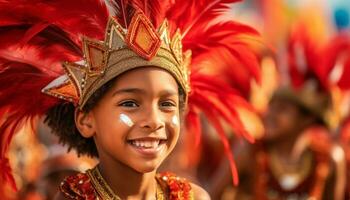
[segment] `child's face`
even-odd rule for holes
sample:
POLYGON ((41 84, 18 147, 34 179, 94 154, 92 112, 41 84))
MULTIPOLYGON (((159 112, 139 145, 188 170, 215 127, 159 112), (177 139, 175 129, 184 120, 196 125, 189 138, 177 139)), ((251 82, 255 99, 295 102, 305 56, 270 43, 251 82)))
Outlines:
POLYGON ((94 136, 95 143, 97 147, 100 159, 109 162, 120 162, 141 173, 150 172, 156 169, 172 150, 177 142, 180 130, 179 115, 179 102, 178 85, 174 78, 167 72, 161 69, 150 67, 145 67, 129 71, 117 78, 113 86, 99 102, 91 112, 93 120, 94 136))
POLYGON ((304 120, 304 117, 296 103, 291 102, 287 100, 276 98, 270 102, 268 112, 267 110, 266 114, 264 118, 265 132, 266 130, 265 139, 267 140, 274 141, 282 139, 298 132, 301 128, 302 121, 304 120))

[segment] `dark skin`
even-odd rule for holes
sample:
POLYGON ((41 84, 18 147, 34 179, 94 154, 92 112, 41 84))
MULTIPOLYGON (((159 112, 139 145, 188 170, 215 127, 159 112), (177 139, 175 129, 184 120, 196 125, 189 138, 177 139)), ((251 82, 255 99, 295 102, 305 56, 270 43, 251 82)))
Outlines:
MULTIPOLYGON (((98 151, 100 163, 99 168, 102 175, 111 188, 120 198, 129 200, 138 199, 149 200, 155 198, 157 184, 155 179, 156 171, 159 166, 174 148, 180 133, 180 115, 178 85, 176 81, 167 71, 153 67, 144 67, 129 71, 119 76, 112 87, 89 113, 78 112, 76 116, 76 125, 80 133, 86 138, 93 137, 98 151), (152 148, 137 148, 135 143, 150 144, 146 142, 157 143, 159 146, 152 148), (122 180, 128 180, 126 185, 122 180)), ((196 199, 210 199, 207 193, 197 185, 191 184, 196 199)), ((64 199, 61 193, 55 199, 64 199)))
MULTIPOLYGON (((306 128, 315 123, 315 117, 304 113, 303 112, 298 105, 293 102, 280 98, 276 98, 270 102, 268 110, 265 115, 263 120, 265 129, 265 133, 263 141, 269 147, 268 151, 276 153, 281 162, 290 165, 299 165, 299 159, 295 160, 292 155, 296 144, 302 131, 306 128)), ((236 158, 237 168, 242 180, 236 195, 237 199, 251 199, 252 191, 251 185, 252 187, 251 177, 255 177, 250 167, 255 165, 252 147, 250 144, 245 144, 240 146, 235 145, 237 149, 233 150, 237 154, 236 158)), ((228 163, 224 160, 220 167, 220 168, 210 181, 210 185, 208 185, 209 191, 212 197, 219 199, 219 195, 224 187, 230 184, 230 172, 228 163)))
POLYGON ((264 117, 264 122, 265 132, 264 141, 268 146, 272 146, 270 150, 278 152, 278 155, 282 158, 286 159, 290 159, 294 146, 302 131, 309 126, 316 122, 316 118, 309 114, 305 114, 298 105, 293 102, 288 101, 290 100, 276 98, 270 102, 268 111, 264 117))

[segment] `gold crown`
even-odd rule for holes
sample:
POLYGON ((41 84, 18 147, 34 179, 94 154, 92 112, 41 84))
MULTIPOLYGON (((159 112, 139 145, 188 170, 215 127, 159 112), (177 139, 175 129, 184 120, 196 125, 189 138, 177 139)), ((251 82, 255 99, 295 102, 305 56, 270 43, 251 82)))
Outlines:
POLYGON ((191 54, 190 50, 184 53, 182 51, 181 35, 179 29, 175 33, 171 40, 170 38, 167 19, 162 23, 157 32, 146 16, 139 10, 137 10, 130 23, 127 30, 122 27, 115 19, 111 17, 108 22, 104 41, 97 41, 84 37, 82 42, 83 48, 84 60, 77 62, 64 62, 63 67, 66 74, 57 78, 45 87, 41 92, 73 103, 81 109, 94 92, 103 85, 115 77, 127 71, 138 67, 153 66, 161 68, 166 70, 172 74, 186 94, 186 98, 190 89, 189 84, 189 72, 188 67, 190 63, 191 54))

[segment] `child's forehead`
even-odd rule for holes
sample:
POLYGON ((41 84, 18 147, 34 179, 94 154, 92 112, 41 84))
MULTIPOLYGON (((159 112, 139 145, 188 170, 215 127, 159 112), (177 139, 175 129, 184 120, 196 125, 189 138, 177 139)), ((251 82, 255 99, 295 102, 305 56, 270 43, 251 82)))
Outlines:
POLYGON ((167 91, 170 93, 178 93, 178 86, 177 82, 173 76, 167 71, 160 68, 154 67, 140 67, 135 69, 127 71, 114 79, 113 88, 114 91, 118 90, 126 92, 145 92, 149 90, 154 90, 167 91))
POLYGON ((123 96, 124 95, 133 95, 149 97, 178 97, 179 95, 178 91, 170 89, 162 89, 156 90, 158 89, 143 87, 145 88, 136 88, 138 87, 133 88, 129 87, 131 88, 123 88, 119 89, 111 90, 111 96, 112 98, 119 95, 123 96))
POLYGON ((122 79, 123 77, 140 76, 148 74, 166 74, 172 77, 171 73, 168 71, 164 69, 154 66, 141 66, 127 71, 118 76, 118 79, 122 79))

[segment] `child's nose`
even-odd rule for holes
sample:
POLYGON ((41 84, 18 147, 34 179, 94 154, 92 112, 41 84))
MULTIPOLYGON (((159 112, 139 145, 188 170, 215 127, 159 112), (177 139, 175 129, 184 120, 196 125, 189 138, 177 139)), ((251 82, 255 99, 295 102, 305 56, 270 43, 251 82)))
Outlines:
POLYGON ((158 130, 164 127, 164 121, 163 121, 161 116, 161 112, 158 108, 158 106, 151 106, 153 107, 148 109, 149 111, 144 115, 144 119, 140 124, 142 128, 146 128, 151 130, 151 132, 157 131, 158 130))

